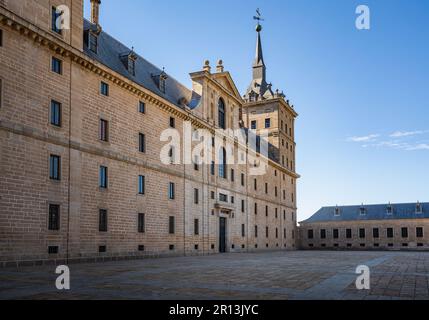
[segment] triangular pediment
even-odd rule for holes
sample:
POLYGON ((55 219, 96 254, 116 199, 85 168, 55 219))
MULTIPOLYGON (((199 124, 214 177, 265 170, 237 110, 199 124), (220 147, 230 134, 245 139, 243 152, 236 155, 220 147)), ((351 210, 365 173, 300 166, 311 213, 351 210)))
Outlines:
POLYGON ((221 72, 223 73, 219 73, 213 74, 213 79, 218 83, 227 91, 238 99, 241 100, 242 98, 229 72, 221 72))

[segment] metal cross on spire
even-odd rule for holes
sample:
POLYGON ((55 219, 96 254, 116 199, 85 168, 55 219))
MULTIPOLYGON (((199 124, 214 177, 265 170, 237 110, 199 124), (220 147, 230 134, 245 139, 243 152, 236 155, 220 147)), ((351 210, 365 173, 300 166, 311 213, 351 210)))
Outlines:
POLYGON ((257 15, 253 17, 255 21, 256 20, 258 21, 258 25, 260 21, 264 21, 264 18, 263 20, 262 16, 260 12, 260 10, 258 7, 256 10, 257 15))

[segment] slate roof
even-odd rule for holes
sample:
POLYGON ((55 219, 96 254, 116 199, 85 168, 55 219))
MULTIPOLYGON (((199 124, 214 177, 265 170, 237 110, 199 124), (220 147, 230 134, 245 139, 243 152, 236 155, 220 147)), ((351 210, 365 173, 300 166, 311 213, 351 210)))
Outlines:
MULTIPOLYGON (((169 75, 166 81, 166 92, 164 93, 159 89, 152 75, 159 75, 164 71, 155 66, 145 59, 137 54, 137 59, 135 63, 135 77, 130 73, 122 62, 120 56, 130 52, 132 50, 105 32, 103 30, 98 37, 98 50, 97 54, 93 53, 88 47, 86 43, 84 45, 84 51, 88 56, 116 72, 149 90, 157 95, 162 97, 181 108, 184 106, 179 104, 180 99, 185 98, 188 102, 188 106, 192 109, 198 106, 200 101, 201 97, 169 75)), ((84 30, 93 29, 94 25, 85 19, 84 22, 84 30)))
POLYGON ((307 220, 300 222, 303 223, 326 222, 343 221, 381 220, 410 219, 416 219, 429 218, 429 203, 420 203, 422 209, 422 213, 416 213, 416 209, 417 203, 403 203, 401 204, 391 204, 392 209, 392 213, 388 215, 388 208, 389 204, 365 205, 323 207, 307 220), (334 214, 337 207, 339 210, 339 215, 334 214), (361 214, 361 208, 365 208, 365 214, 361 214))

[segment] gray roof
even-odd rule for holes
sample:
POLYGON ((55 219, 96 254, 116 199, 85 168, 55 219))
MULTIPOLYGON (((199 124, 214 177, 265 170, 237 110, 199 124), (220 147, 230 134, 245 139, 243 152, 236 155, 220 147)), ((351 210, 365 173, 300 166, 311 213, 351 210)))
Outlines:
POLYGON ((323 222, 346 221, 378 220, 412 219, 429 218, 429 203, 419 203, 422 209, 422 213, 417 213, 416 211, 417 203, 403 203, 401 204, 390 204, 392 208, 392 214, 388 213, 389 204, 366 205, 323 207, 307 220, 300 222, 303 223, 323 222), (336 216, 336 208, 339 208, 339 214, 336 216), (364 208, 364 214, 361 213, 361 208, 364 208))
MULTIPOLYGON (((149 90, 157 95, 162 97, 179 107, 183 109, 183 105, 180 105, 179 100, 185 98, 188 102, 188 106, 192 109, 198 106, 200 101, 201 97, 194 92, 183 85, 169 75, 166 81, 166 92, 164 93, 159 89, 157 84, 152 77, 162 74, 163 70, 155 66, 142 57, 136 54, 137 58, 135 62, 135 76, 130 73, 125 66, 120 57, 132 51, 132 50, 105 32, 103 30, 98 37, 98 50, 97 54, 93 53, 88 47, 86 43, 84 45, 84 51, 87 55, 116 72, 149 90)), ((84 20, 84 30, 93 29, 93 25, 87 20, 84 20)))

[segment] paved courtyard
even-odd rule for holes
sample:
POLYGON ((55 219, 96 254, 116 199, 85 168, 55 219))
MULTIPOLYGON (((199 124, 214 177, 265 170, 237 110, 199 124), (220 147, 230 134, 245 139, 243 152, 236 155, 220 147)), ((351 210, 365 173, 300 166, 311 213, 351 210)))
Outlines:
POLYGON ((71 280, 71 291, 58 291, 55 286, 55 266, 27 267, 18 269, 0 269, 0 299, 188 299, 194 300, 203 299, 378 299, 429 299, 429 252, 347 252, 313 251, 297 251, 295 252, 276 252, 241 254, 230 254, 200 257, 185 257, 141 260, 86 264, 75 264, 70 266, 71 280), (355 288, 356 277, 355 270, 357 266, 362 264, 371 267, 371 289, 360 291, 355 288))

